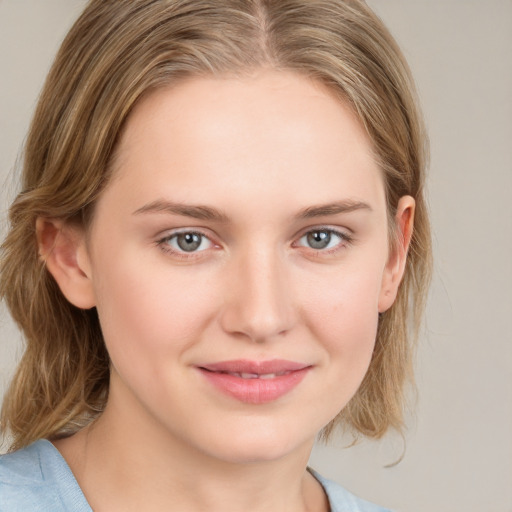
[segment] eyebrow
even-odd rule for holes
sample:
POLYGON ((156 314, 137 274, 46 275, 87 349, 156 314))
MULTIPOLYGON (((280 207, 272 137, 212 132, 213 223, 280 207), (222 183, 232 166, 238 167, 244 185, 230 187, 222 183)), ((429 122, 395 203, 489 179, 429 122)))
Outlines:
POLYGON ((325 216, 335 215, 344 213, 348 213, 359 210, 366 210, 371 212, 372 210, 371 206, 365 202, 352 200, 345 200, 343 201, 335 202, 322 205, 313 206, 306 208, 299 213, 295 218, 302 219, 307 219, 325 216))
MULTIPOLYGON (((229 218, 222 212, 214 208, 204 205, 191 205, 163 200, 157 200, 143 206, 135 211, 134 215, 150 213, 161 213, 178 215, 203 220, 222 222, 228 222, 229 218)), ((297 219, 309 219, 318 217, 348 213, 359 210, 365 210, 372 211, 371 206, 365 202, 352 200, 345 200, 336 202, 308 207, 300 211, 295 217, 297 219)))
POLYGON ((135 211, 134 214, 136 215, 148 213, 162 213, 178 215, 189 217, 201 220, 205 220, 223 222, 227 222, 228 218, 227 216, 218 210, 204 205, 190 205, 162 200, 157 200, 143 206, 135 211))

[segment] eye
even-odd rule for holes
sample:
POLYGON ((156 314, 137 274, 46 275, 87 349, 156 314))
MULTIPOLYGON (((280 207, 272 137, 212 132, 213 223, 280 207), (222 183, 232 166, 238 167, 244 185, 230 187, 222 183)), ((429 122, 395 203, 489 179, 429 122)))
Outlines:
POLYGON ((182 253, 191 253, 203 251, 212 247, 212 243, 206 236, 201 233, 195 232, 180 232, 167 237, 161 241, 162 246, 164 244, 171 247, 169 248, 175 252, 182 253))
POLYGON ((350 238, 344 234, 331 229, 316 229, 308 232, 300 238, 297 245, 320 251, 325 250, 334 249, 344 243, 350 242, 350 238))

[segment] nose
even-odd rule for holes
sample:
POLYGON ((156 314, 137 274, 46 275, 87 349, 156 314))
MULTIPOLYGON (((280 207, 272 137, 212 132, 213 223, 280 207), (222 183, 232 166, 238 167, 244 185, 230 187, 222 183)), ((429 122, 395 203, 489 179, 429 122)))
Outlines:
POLYGON ((234 264, 234 268, 228 274, 226 301, 221 316, 221 323, 224 330, 230 334, 244 337, 253 341, 261 343, 284 335, 292 329, 298 316, 296 310, 285 262, 270 250, 264 253, 260 252, 242 257, 234 264))

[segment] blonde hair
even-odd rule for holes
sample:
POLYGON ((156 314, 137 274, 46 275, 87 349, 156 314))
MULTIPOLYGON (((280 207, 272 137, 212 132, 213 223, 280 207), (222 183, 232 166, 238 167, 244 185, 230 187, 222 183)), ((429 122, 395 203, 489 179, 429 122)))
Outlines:
POLYGON ((108 396, 109 361, 95 309, 81 310, 68 303, 39 257, 34 223, 39 216, 88 224, 96 200, 109 179, 110 163, 124 125, 135 104, 147 93, 191 76, 243 74, 260 67, 295 71, 325 84, 353 109, 367 132, 384 175, 390 224, 401 196, 410 195, 416 199, 415 227, 404 277, 394 306, 380 318, 374 355, 362 385, 347 407, 323 430, 326 438, 338 423, 366 436, 379 438, 391 427, 400 429, 403 422, 404 382, 411 377, 411 348, 420 322, 430 275, 431 248, 428 216, 424 198, 426 140, 410 73, 399 48, 380 20, 361 0, 91 0, 67 36, 46 79, 25 147, 22 190, 10 208, 10 229, 2 248, 0 292, 26 339, 26 349, 3 403, 1 431, 13 435, 12 449, 22 447, 39 438, 56 438, 74 433, 102 412, 108 396))

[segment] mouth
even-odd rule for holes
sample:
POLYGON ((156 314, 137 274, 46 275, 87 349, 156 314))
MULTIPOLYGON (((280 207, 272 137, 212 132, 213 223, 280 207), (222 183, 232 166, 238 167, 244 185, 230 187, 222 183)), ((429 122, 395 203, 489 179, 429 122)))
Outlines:
MULTIPOLYGON (((285 371, 287 372, 271 373, 260 374, 254 373, 249 373, 241 372, 243 373, 233 372, 218 372, 244 379, 259 379, 268 380, 272 379, 286 375, 290 375, 291 371, 285 371)), ((204 368, 202 368, 206 371, 210 371, 204 368)))
POLYGON ((250 404, 261 404, 275 401, 287 394, 297 387, 312 367, 311 365, 285 360, 256 361, 240 360, 235 360, 197 366, 198 370, 215 389, 230 397, 242 402, 250 404))

